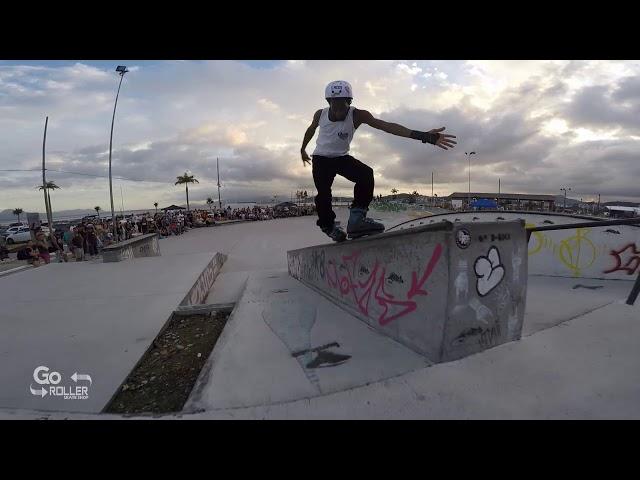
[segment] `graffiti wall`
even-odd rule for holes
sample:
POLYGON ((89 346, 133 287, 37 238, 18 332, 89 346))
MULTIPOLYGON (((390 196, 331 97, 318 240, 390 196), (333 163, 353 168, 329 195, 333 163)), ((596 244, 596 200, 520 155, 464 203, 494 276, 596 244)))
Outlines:
POLYGON ((454 360, 503 343, 519 339, 521 335, 526 300, 527 268, 526 235, 523 221, 505 221, 505 223, 454 223, 454 236, 449 263, 450 273, 447 304, 447 318, 443 343, 443 361, 454 360))
MULTIPOLYGON (((623 225, 538 232, 533 232, 528 244, 529 274, 601 279, 634 280, 640 271, 640 226, 623 225)), ((508 221, 520 218, 524 220, 527 227, 582 223, 596 220, 591 217, 584 217, 565 215, 558 215, 530 212, 484 212, 480 211, 437 215, 405 224, 401 228, 412 228, 411 223, 415 226, 432 225, 442 220, 447 220, 455 223, 466 222, 508 221)))
POLYGON ((159 242, 157 234, 145 234, 103 249, 103 262, 116 262, 143 257, 160 256, 159 242))
POLYGON ((216 253, 216 254, 201 273, 193 286, 180 304, 181 306, 203 304, 207 297, 223 265, 227 258, 225 254, 216 253))
POLYGON ((372 327, 410 347, 435 362, 476 351, 519 337, 524 309, 505 307, 504 302, 524 303, 523 291, 526 286, 526 258, 523 247, 517 253, 523 258, 513 259, 514 249, 511 245, 520 238, 520 244, 524 246, 522 222, 509 222, 494 229, 469 225, 462 229, 449 223, 342 243, 308 248, 288 253, 289 274, 319 292, 372 327), (457 282, 459 296, 452 299, 461 303, 473 301, 474 308, 464 311, 449 309, 451 282, 457 282), (506 287, 515 278, 520 283, 518 288, 506 287), (482 328, 482 333, 465 332, 470 328, 482 328), (454 335, 450 345, 445 345, 446 337, 454 335), (464 332, 464 342, 457 337, 464 332), (465 277, 460 270, 464 263, 465 277), (451 258, 459 262, 452 266, 451 258))

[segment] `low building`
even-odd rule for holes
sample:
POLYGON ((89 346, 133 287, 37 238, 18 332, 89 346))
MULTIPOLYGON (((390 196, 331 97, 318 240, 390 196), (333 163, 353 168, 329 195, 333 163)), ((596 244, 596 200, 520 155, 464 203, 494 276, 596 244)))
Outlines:
POLYGON ((610 218, 631 218, 640 216, 640 207, 622 206, 618 206, 612 205, 614 206, 608 206, 604 207, 608 210, 610 218))
POLYGON ((495 201, 498 209, 513 210, 554 211, 556 198, 554 195, 516 194, 504 193, 461 192, 455 192, 447 197, 450 202, 453 209, 466 209, 473 208, 473 203, 482 200, 495 201))

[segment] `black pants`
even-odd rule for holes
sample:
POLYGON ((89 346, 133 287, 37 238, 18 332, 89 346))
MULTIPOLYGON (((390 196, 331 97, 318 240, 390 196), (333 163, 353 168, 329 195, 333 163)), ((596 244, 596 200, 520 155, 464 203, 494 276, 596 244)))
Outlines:
POLYGON ((317 225, 321 228, 328 228, 332 226, 336 217, 331 205, 332 199, 331 189, 336 173, 355 183, 354 190, 354 199, 351 205, 353 207, 367 209, 373 198, 374 186, 374 180, 373 169, 349 155, 338 157, 326 157, 315 155, 312 158, 312 167, 314 183, 318 193, 315 199, 318 217, 317 225))

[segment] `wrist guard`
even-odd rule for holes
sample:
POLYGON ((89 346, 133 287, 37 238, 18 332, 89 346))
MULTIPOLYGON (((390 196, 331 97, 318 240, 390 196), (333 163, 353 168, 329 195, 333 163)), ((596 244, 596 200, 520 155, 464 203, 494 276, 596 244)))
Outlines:
POLYGON ((411 138, 415 139, 420 140, 424 143, 429 143, 435 145, 438 139, 439 135, 440 134, 434 133, 415 131, 411 131, 411 138))

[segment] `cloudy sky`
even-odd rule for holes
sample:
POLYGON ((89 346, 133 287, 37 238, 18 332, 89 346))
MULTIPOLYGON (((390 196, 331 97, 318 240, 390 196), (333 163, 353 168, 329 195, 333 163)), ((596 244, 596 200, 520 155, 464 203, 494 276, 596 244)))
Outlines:
MULTIPOLYGON (((51 193, 54 210, 100 207, 110 210, 108 182, 108 171, 109 130, 118 77, 113 68, 120 63, 128 66, 118 105, 114 135, 113 166, 114 182, 114 199, 119 210, 121 189, 125 209, 152 208, 153 202, 184 204, 184 189, 174 185, 175 177, 189 170, 201 182, 190 189, 190 199, 198 204, 210 196, 217 200, 216 160, 219 156, 223 200, 249 200, 256 195, 278 195, 282 201, 298 188, 315 193, 310 168, 302 166, 299 151, 303 135, 316 110, 325 106, 324 87, 330 80, 343 79, 353 84, 356 107, 366 109, 385 120, 422 130, 443 126, 458 137, 458 148, 447 151, 361 126, 352 144, 352 154, 375 169, 377 194, 389 194, 391 189, 431 193, 431 172, 435 173, 435 193, 441 196, 468 189, 466 151, 476 150, 471 167, 472 191, 496 191, 500 177, 503 192, 559 194, 562 187, 572 187, 573 198, 640 201, 640 61, 412 61, 80 61, 0 62, 0 210, 19 207, 26 211, 44 211, 42 196, 35 186, 42 180, 39 172, 4 171, 40 169, 45 116, 50 116, 47 137, 47 176, 62 188, 51 193)), ((351 183, 338 178, 334 185, 334 195, 352 195, 351 183)), ((315 137, 307 151, 313 153, 315 137)))

